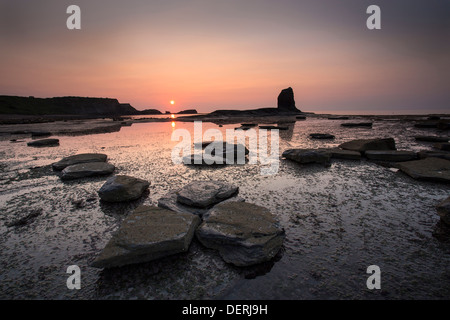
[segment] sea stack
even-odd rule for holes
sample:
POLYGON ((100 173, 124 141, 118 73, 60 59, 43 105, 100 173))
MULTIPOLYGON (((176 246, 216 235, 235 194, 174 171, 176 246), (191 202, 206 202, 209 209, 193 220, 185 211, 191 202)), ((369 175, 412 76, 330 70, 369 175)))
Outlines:
POLYGON ((282 90, 278 97, 278 110, 284 112, 291 112, 300 113, 301 111, 296 108, 295 103, 293 90, 290 86, 289 88, 285 89, 282 90))

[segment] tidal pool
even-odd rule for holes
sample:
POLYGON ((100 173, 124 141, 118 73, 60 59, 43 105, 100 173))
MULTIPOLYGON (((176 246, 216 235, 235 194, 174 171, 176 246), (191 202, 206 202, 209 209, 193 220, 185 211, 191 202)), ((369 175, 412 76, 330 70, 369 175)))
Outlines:
MULTIPOLYGON (((447 299, 450 295, 450 244, 433 238, 432 233, 438 221, 435 205, 450 194, 450 185, 416 181, 400 172, 364 160, 358 161, 334 160, 329 168, 318 165, 303 166, 281 159, 277 175, 261 176, 261 164, 232 165, 221 167, 195 167, 172 163, 171 152, 177 141, 171 141, 172 131, 182 128, 192 131, 193 123, 167 122, 134 124, 112 133, 78 136, 57 136, 61 146, 48 148, 27 147, 30 136, 10 136, 24 142, 12 143, 4 136, 0 143, 0 299, 447 299), (141 204, 154 205, 168 191, 193 180, 223 180, 240 186, 240 194, 245 200, 268 208, 280 221, 286 232, 284 247, 274 261, 253 267, 239 268, 226 264, 215 251, 207 249, 194 239, 189 252, 147 263, 106 270, 93 269, 90 264, 104 247, 125 217, 141 204), (66 156, 86 152, 106 153, 110 162, 116 166, 116 173, 134 176, 152 182, 149 191, 138 201, 122 204, 101 203, 97 193, 107 177, 92 178, 63 182, 51 168, 51 164, 66 156), (368 290, 366 268, 377 264, 381 269, 381 290, 368 290), (81 290, 68 290, 66 268, 77 264, 81 270, 81 290), (22 226, 7 226, 9 222, 34 211, 41 213, 22 226)), ((433 134, 429 129, 417 129, 408 121, 375 121, 373 128, 342 128, 339 121, 315 118, 288 124, 289 130, 280 131, 280 153, 289 148, 333 147, 356 138, 395 137, 398 149, 418 151, 431 148, 431 144, 415 142, 413 136, 433 134), (309 133, 330 133, 337 137, 333 140, 310 140, 309 133)), ((239 125, 225 125, 221 128, 211 123, 203 123, 203 129, 215 128, 224 132, 239 125)))

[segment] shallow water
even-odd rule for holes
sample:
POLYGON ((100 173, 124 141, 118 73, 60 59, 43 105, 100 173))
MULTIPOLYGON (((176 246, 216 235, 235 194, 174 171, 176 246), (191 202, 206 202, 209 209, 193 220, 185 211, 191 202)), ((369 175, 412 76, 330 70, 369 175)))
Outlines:
MULTIPOLYGON (((199 168, 171 163, 171 150, 178 143, 170 140, 173 130, 181 128, 192 130, 193 123, 166 123, 135 124, 130 127, 122 127, 120 132, 81 136, 60 136, 60 146, 51 148, 33 148, 25 146, 30 137, 23 136, 24 143, 0 142, 0 299, 39 298, 44 299, 430 299, 448 298, 450 294, 450 244, 438 241, 431 235, 438 219, 434 205, 450 194, 449 185, 416 181, 401 173, 367 161, 334 161, 329 169, 319 165, 303 166, 281 159, 278 174, 271 176, 261 176, 259 164, 235 165, 217 168, 199 168), (99 270, 89 266, 106 244, 125 216, 140 204, 153 205, 168 191, 193 181, 205 179, 221 180, 239 185, 241 195, 247 201, 269 208, 280 220, 286 231, 286 238, 283 249, 274 261, 253 267, 239 268, 224 263, 215 251, 206 249, 194 239, 189 252, 147 263, 108 270, 99 270), (140 200, 125 204, 106 204, 99 201, 97 191, 107 178, 101 177, 63 183, 49 165, 65 156, 85 152, 99 152, 108 154, 108 161, 116 166, 116 173, 146 179, 151 182, 150 190, 140 200), (371 291, 366 288, 366 268, 371 265, 381 266, 381 290, 371 291), (81 269, 81 290, 68 291, 66 268, 77 264, 81 269), (43 212, 24 226, 8 227, 4 224, 37 208, 43 212)), ((372 128, 342 128, 339 121, 309 119, 289 125, 290 130, 280 132, 280 153, 289 148, 332 147, 355 138, 395 137, 398 149, 420 150, 431 148, 431 144, 417 143, 413 135, 425 135, 436 131, 414 128, 411 121, 377 121, 372 128), (311 140, 308 133, 330 133, 336 136, 335 140, 311 140)), ((226 125, 222 128, 204 122, 203 128, 230 129, 239 125, 226 125)))

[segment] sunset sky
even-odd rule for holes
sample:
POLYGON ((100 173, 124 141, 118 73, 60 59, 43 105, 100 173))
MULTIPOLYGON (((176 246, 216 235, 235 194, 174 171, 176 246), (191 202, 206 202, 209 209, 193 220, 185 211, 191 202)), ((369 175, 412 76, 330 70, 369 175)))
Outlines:
POLYGON ((245 109, 276 106, 277 95, 284 88, 293 87, 297 105, 302 111, 339 113, 345 111, 368 113, 382 110, 399 113, 404 110, 428 113, 437 112, 450 112, 450 0, 372 0, 135 0, 123 1, 77 0, 11 1, 0 0, 0 94, 43 97, 66 96, 111 97, 140 109, 152 108, 175 111, 194 108, 203 113, 219 109, 245 109), (375 4, 381 7, 382 30, 367 30, 367 6, 375 4), (66 9, 71 3, 81 7, 81 30, 68 30, 66 9))

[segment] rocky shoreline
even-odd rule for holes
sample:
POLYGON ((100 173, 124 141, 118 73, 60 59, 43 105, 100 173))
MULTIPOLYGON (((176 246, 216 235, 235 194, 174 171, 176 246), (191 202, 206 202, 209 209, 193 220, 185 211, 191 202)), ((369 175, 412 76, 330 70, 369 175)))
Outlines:
MULTIPOLYGON (((94 136, 44 135, 47 129, 43 127, 12 135, 5 133, 4 146, 10 146, 17 158, 9 158, 8 152, 3 154, 6 176, 3 181, 7 192, 0 193, 5 200, 8 217, 1 225, 3 244, 11 237, 31 250, 42 237, 51 258, 56 260, 45 264, 43 271, 55 268, 60 254, 65 264, 80 263, 96 290, 82 293, 84 297, 113 297, 116 290, 123 297, 134 296, 126 290, 131 286, 145 292, 143 297, 240 297, 252 297, 251 287, 231 290, 241 277, 254 277, 262 288, 281 281, 290 291, 271 289, 285 297, 316 297, 315 293, 294 291, 299 284, 328 292, 336 287, 329 284, 335 259, 355 254, 344 248, 366 241, 381 248, 377 260, 389 251, 389 260, 411 247, 412 255, 415 241, 422 246, 434 245, 430 236, 447 242, 448 228, 441 206, 434 208, 448 196, 448 182, 444 179, 449 152, 445 150, 448 132, 437 127, 416 129, 415 122, 430 121, 424 116, 410 118, 354 117, 344 120, 328 120, 327 115, 310 115, 290 123, 296 116, 284 117, 282 122, 271 122, 276 118, 246 118, 226 119, 256 130, 262 125, 287 128, 280 131, 281 166, 279 177, 260 178, 254 165, 210 167, 206 165, 194 166, 175 166, 170 163, 170 155, 156 133, 153 141, 145 135, 136 143, 134 128, 111 134, 116 138, 125 136, 129 139, 107 144, 109 135, 94 136), (193 197, 196 186, 201 186, 206 181, 217 187, 223 183, 234 186, 229 192, 223 191, 216 200, 202 192, 200 197, 193 197), (137 189, 132 197, 109 202, 104 192, 118 190, 110 199, 128 193, 119 187, 123 182, 113 180, 125 175, 137 189), (44 149, 27 147, 27 142, 56 138, 60 139, 59 146, 44 149), (438 176, 442 181, 414 179, 408 175, 406 165, 412 165, 414 170, 438 176), (130 237, 136 233, 132 230, 147 230, 168 231, 158 238, 130 237), (373 126, 349 128, 340 126, 341 122, 372 122, 373 126), (239 228, 226 224, 228 212, 235 212, 239 228), (403 212, 419 221, 426 220, 426 228, 407 221, 403 212), (408 240, 401 247, 390 242, 391 237, 408 240), (76 173, 73 179, 62 179, 65 169, 76 173), (254 231, 253 226, 267 230, 265 237, 254 231), (170 230, 180 230, 180 238, 170 236, 170 230), (65 238, 73 240, 68 246, 74 253, 65 250, 65 238), (246 220, 253 211, 258 224, 246 220), (339 252, 330 252, 335 243, 342 246, 339 252), (56 240, 47 238, 47 234, 61 233, 56 240), (378 243, 375 239, 380 238, 396 250, 378 243), (132 217, 142 217, 142 224, 134 224, 132 217), (196 281, 210 289, 203 294, 196 281), (27 168, 16 171, 18 161, 27 168), (302 270, 306 275, 295 276, 295 270, 302 270), (374 237, 370 228, 378 229, 379 235, 374 237), (178 293, 177 288, 181 280, 186 281, 178 293), (168 229, 163 228, 167 216, 168 229), (121 289, 114 287, 117 279, 121 289), (195 294, 189 290, 195 286, 195 294)), ((2 250, 6 270, 26 268, 11 257, 28 251, 12 252, 6 244, 2 250)), ((440 260, 432 257, 433 249, 426 250, 425 257, 438 265, 440 260)), ((400 297, 413 294, 396 292, 390 287, 391 294, 400 297)), ((151 132, 152 125, 147 125, 139 134, 151 132)), ((337 270, 345 273, 349 266, 345 264, 337 270)), ((15 296, 21 296, 10 284, 15 296)), ((39 292, 37 285, 30 292, 39 292)), ((204 127, 218 127, 210 123, 204 127)))

